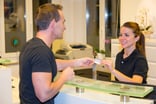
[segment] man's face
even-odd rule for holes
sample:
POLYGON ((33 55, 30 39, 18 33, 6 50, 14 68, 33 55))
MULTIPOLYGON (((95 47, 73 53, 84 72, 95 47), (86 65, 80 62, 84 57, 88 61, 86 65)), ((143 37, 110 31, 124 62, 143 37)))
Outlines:
POLYGON ((56 22, 54 29, 55 38, 58 39, 62 39, 63 37, 63 33, 65 29, 65 24, 64 26, 65 21, 63 13, 60 9, 59 11, 60 16, 60 20, 56 22))

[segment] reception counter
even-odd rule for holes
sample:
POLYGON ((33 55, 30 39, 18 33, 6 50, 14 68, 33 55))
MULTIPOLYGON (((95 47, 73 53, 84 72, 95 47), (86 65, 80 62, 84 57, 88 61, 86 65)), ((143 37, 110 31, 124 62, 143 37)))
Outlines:
POLYGON ((87 89, 85 89, 83 93, 78 93, 75 91, 75 87, 69 85, 65 85, 61 90, 57 97, 55 99, 55 103, 58 104, 154 104, 152 100, 147 100, 139 98, 131 98, 130 96, 129 101, 125 102, 121 101, 121 97, 117 95, 114 95, 99 91, 87 89))
MULTIPOLYGON (((84 91, 76 92, 76 87, 72 85, 71 86, 71 82, 66 84, 65 84, 60 91, 60 92, 56 98, 55 99, 55 104, 121 104, 125 103, 125 101, 124 103, 122 99, 121 101, 121 97, 120 95, 110 94, 108 92, 97 90, 86 88, 82 90, 84 91)), ((19 104, 18 84, 19 80, 19 79, 14 77, 12 78, 13 82, 12 84, 13 94, 12 92, 13 100, 13 104, 19 104)), ((149 100, 141 98, 137 98, 129 97, 128 101, 126 101, 126 103, 127 104, 154 104, 153 100, 149 100)))

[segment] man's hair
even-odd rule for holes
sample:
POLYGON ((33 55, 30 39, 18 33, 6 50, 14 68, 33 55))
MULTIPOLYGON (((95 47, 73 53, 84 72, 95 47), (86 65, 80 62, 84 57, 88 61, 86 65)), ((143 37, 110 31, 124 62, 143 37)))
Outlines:
POLYGON ((37 12, 36 10, 35 23, 37 27, 37 31, 42 30, 43 30, 47 29, 51 21, 54 19, 56 22, 59 21, 60 17, 58 10, 62 10, 63 7, 60 5, 48 3, 44 4, 38 7, 37 12))

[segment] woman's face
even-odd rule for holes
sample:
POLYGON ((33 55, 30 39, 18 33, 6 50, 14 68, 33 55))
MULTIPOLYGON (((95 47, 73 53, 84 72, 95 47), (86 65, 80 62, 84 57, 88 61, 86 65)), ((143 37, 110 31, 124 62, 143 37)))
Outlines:
POLYGON ((119 39, 120 45, 121 43, 122 48, 127 49, 125 48, 130 48, 135 47, 136 42, 138 39, 138 37, 135 37, 135 35, 132 30, 132 29, 125 27, 121 27, 120 32, 119 39))

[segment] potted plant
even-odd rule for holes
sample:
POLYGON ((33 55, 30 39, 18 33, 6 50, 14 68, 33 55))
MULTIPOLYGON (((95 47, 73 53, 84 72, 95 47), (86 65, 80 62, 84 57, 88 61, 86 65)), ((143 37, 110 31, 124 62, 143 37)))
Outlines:
POLYGON ((94 48, 94 53, 93 51, 94 57, 94 58, 98 58, 101 59, 105 58, 105 51, 102 49, 100 49, 94 48))

